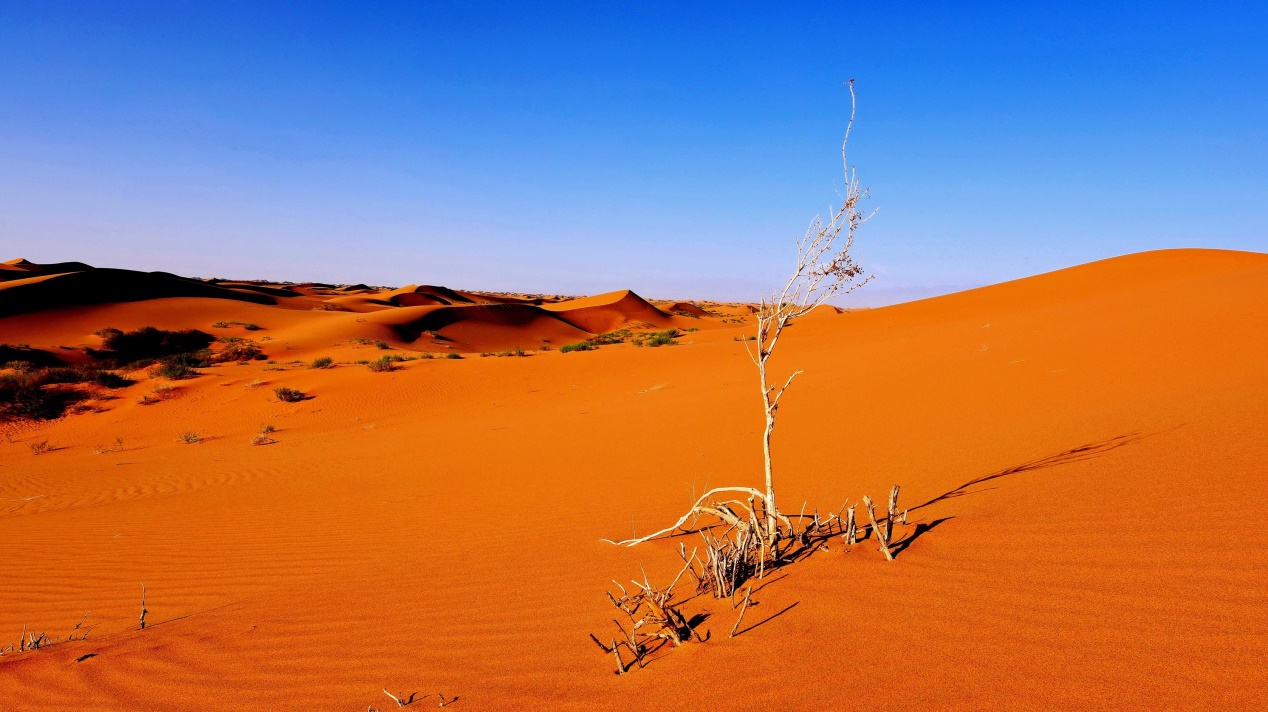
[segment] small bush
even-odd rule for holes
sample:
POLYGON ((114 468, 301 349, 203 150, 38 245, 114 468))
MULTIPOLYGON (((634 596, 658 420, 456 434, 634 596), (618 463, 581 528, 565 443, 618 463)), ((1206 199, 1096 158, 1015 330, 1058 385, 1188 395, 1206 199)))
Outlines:
POLYGON ((56 449, 56 446, 51 444, 49 440, 42 440, 29 443, 28 448, 33 455, 38 455, 46 453, 56 449))
POLYGON ((200 375, 200 372, 178 359, 165 359, 159 364, 149 369, 148 374, 152 377, 163 378, 170 380, 182 380, 200 375))
POLYGON ((435 359, 435 355, 429 352, 424 352, 419 355, 419 358, 424 359, 435 359))
POLYGON ((587 342, 579 342, 577 343, 564 345, 559 348, 560 353, 569 353, 575 351, 583 351, 596 350, 598 347, 591 343, 587 342))
POLYGON ((228 344, 211 359, 216 362, 241 362, 253 360, 262 360, 266 358, 259 346, 252 342, 242 340, 238 340, 228 344))
POLYGON ((374 345, 378 348, 382 350, 387 350, 391 348, 391 346, 385 342, 380 340, 374 341, 374 345))
POLYGON ((366 363, 367 368, 374 372, 388 372, 396 370, 395 360, 390 356, 384 356, 380 358, 366 363))
POLYGON ((261 427, 260 434, 269 434, 274 433, 276 429, 274 425, 270 424, 266 424, 261 427))
POLYGON ((608 345, 622 343, 633 334, 629 329, 620 329, 618 330, 598 335, 587 340, 590 343, 594 345, 608 345))
POLYGON ((125 332, 115 329, 104 329, 97 332, 103 339, 102 350, 89 350, 90 355, 120 365, 147 362, 180 354, 192 354, 206 350, 215 340, 211 335, 197 330, 175 331, 160 330, 153 327, 144 327, 135 331, 125 332))
POLYGON ((676 329, 669 329, 667 330, 659 331, 649 334, 641 334, 633 340, 636 346, 642 346, 657 347, 665 345, 676 345, 674 338, 680 335, 676 329))
POLYGON ((313 360, 309 365, 309 369, 327 369, 332 367, 334 363, 333 358, 329 357, 320 357, 313 360))
POLYGON ((44 370, 27 373, 7 374, 0 375, 0 419, 14 418, 44 420, 60 417, 69 405, 85 399, 89 395, 76 388, 46 388, 50 383, 44 380, 44 370))
POLYGON ((194 431, 184 431, 178 436, 178 440, 186 444, 195 444, 201 442, 203 438, 201 435, 194 431))
POLYGON ((261 327, 253 323, 247 323, 243 324, 243 328, 248 331, 254 331, 261 330, 261 327))
POLYGON ((461 354, 452 352, 447 354, 446 354, 445 358, 448 359, 459 360, 463 358, 461 354))
POLYGON ((296 389, 285 387, 278 387, 274 389, 275 396, 281 401, 286 402, 297 402, 302 401, 305 397, 305 393, 296 389))

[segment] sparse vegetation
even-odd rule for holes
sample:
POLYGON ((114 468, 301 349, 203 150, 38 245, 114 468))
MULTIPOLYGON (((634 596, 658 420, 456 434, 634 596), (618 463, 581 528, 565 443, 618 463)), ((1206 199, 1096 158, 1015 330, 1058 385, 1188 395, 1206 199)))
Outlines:
POLYGON ((173 380, 182 380, 201 375, 197 370, 182 359, 171 357, 162 361, 157 365, 149 369, 148 374, 152 377, 173 380))
POLYGON ((444 358, 454 360, 459 360, 463 358, 461 354, 454 352, 446 354, 444 358))
POLYGON ((105 454, 115 452, 119 452, 123 450, 123 441, 121 437, 116 437, 113 444, 110 446, 96 445, 93 449, 93 454, 105 454))
POLYGON ((576 351, 583 351, 596 350, 598 347, 591 343, 587 342, 578 342, 571 344, 564 345, 559 348, 560 353, 568 353, 576 351))
POLYGON ((665 345, 676 345, 675 339, 680 333, 675 329, 668 329, 647 334, 640 334, 633 339, 634 345, 640 347, 644 346, 653 347, 657 347, 665 345))
POLYGON ((215 339, 209 334, 198 330, 168 331, 147 326, 130 332, 125 332, 111 328, 101 330, 96 333, 104 339, 100 350, 89 350, 89 354, 95 358, 120 367, 145 365, 165 357, 204 353, 215 339))
POLYGON ((58 448, 48 440, 39 440, 28 443, 28 448, 33 455, 38 455, 48 453, 58 448))
POLYGON ((396 370, 397 366, 395 360, 390 356, 386 355, 372 361, 367 361, 365 365, 373 372, 388 372, 396 370))
POLYGON ((300 390, 287 387, 278 387, 273 389, 275 395, 281 402, 298 402, 304 400, 306 394, 300 390))
POLYGON ((195 431, 183 431, 178 437, 179 441, 186 444, 196 444, 201 442, 203 438, 200 434, 195 431))
POLYGON ((330 357, 320 357, 313 360, 309 365, 309 369, 327 369, 333 367, 335 361, 330 357))
POLYGON ((391 348, 389 344, 381 340, 375 340, 374 345, 378 348, 382 350, 387 350, 391 348))
POLYGON ((258 345, 253 342, 239 339, 228 344, 211 358, 213 362, 245 362, 253 360, 263 360, 267 358, 258 345))
POLYGON ((254 436, 250 442, 251 445, 262 445, 273 444, 277 442, 274 438, 269 436, 275 431, 275 427, 271 424, 264 424, 261 428, 257 435, 254 436))

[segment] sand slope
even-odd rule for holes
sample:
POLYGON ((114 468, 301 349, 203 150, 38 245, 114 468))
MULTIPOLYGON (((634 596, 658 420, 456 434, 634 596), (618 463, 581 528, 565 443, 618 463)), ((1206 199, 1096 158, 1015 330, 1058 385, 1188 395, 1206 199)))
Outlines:
MULTIPOLYGON (((902 483, 904 501, 927 530, 891 564, 869 546, 818 553, 758 590, 741 636, 727 639, 735 614, 725 602, 701 601, 712 637, 620 678, 586 636, 612 626, 603 592, 610 578, 672 575, 675 541, 622 551, 597 541, 666 524, 684 508, 694 485, 758 482, 760 414, 751 366, 732 324, 685 335, 674 348, 603 347, 596 352, 413 362, 385 375, 347 364, 325 371, 226 365, 180 385, 180 397, 149 407, 134 400, 152 384, 138 382, 100 412, 16 432, 0 452, 0 639, 13 640, 27 623, 63 637, 89 608, 89 639, 0 658, 0 695, 6 709, 161 710, 389 708, 381 688, 461 696, 460 709, 1253 709, 1268 695, 1268 487, 1268 378, 1268 254, 1178 250, 1134 255, 923 302, 804 320, 789 331, 776 367, 806 369, 784 402, 775 444, 781 501, 828 508, 902 483), (300 387, 314 398, 290 405, 274 401, 272 387, 300 387), (263 422, 276 425, 276 445, 246 444, 263 422), (137 632, 141 580, 147 584, 150 628, 137 632), (32 457, 26 443, 49 438, 63 449, 32 457), (196 446, 175 442, 189 428, 211 437, 196 446), (91 449, 117 437, 126 449, 96 456, 91 449)), ((400 327, 380 315, 451 307, 418 305, 364 313, 325 313, 224 300, 183 301, 190 320, 279 317, 265 329, 303 354, 318 353, 339 333, 400 327)), ((177 311, 156 300, 0 319, 4 340, 48 343, 124 320, 176 319, 177 311)))

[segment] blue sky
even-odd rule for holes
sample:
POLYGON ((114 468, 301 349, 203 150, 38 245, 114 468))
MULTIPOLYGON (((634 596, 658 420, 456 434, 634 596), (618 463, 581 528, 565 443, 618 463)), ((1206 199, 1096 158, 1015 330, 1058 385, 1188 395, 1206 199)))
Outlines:
POLYGON ((840 177, 838 147, 849 105, 842 81, 855 77, 860 106, 851 155, 880 212, 860 238, 860 255, 878 276, 859 301, 881 303, 996 282, 1129 252, 1185 245, 1268 251, 1268 10, 1263 3, 1179 4, 1157 3, 704 3, 600 7, 601 3, 531 3, 517 9, 482 3, 0 3, 0 254, 198 275, 583 293, 629 287, 648 296, 754 299, 787 274, 794 237, 833 200, 840 177))

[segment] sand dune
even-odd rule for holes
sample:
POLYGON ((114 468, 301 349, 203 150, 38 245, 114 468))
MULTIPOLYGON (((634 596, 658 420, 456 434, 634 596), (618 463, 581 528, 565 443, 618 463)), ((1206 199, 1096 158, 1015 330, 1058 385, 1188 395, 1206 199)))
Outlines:
POLYGON ((784 402, 775 445, 781 500, 828 510, 899 483, 920 535, 890 563, 867 541, 848 554, 835 545, 772 577, 754 596, 741 636, 728 638, 736 613, 727 601, 693 601, 711 635, 622 677, 586 636, 610 628, 609 580, 674 575, 677 539, 620 550, 598 540, 665 525, 683 511, 693 484, 756 484, 761 474, 756 380, 739 338, 753 327, 744 305, 709 306, 721 316, 674 317, 627 291, 558 303, 466 302, 433 288, 405 290, 451 303, 402 305, 374 289, 264 284, 296 293, 281 297, 223 283, 202 285, 237 297, 184 294, 134 301, 58 303, 47 286, 34 302, 1 296, 0 340, 51 349, 91 343, 102 326, 192 328, 256 340, 274 361, 209 367, 154 406, 137 402, 156 383, 143 374, 94 411, 46 423, 6 424, 10 440, 0 446, 0 649, 29 625, 63 640, 87 610, 88 639, 0 657, 0 706, 16 710, 388 709, 382 689, 460 696, 459 709, 1147 709, 1256 709, 1268 693, 1267 469, 1268 254, 1171 249, 1128 256, 920 302, 805 319, 791 327, 774 366, 805 371, 784 402), (395 353, 512 347, 515 340, 550 338, 554 344, 639 324, 698 327, 670 349, 612 345, 584 354, 532 351, 530 357, 416 360, 379 374, 354 363, 386 352, 357 339, 383 339, 395 353), (326 354, 338 362, 324 371, 288 362, 326 354), (273 387, 302 389, 311 400, 278 403, 273 387), (141 580, 146 583, 149 628, 137 631, 141 580), (263 423, 275 426, 275 445, 249 445, 263 423), (33 456, 27 446, 43 439, 59 449, 33 456), (177 441, 187 429, 207 437, 196 445, 177 441))
POLYGON ((0 283, 0 318, 60 310, 49 333, 38 328, 26 338, 41 339, 55 333, 60 344, 69 339, 83 345, 86 332, 69 334, 57 325, 89 319, 104 323, 143 326, 127 316, 115 316, 116 308, 93 313, 92 307, 133 302, 149 302, 139 313, 167 324, 185 323, 188 328, 205 328, 221 318, 210 318, 223 306, 211 303, 193 310, 210 315, 205 324, 188 318, 189 298, 239 301, 270 306, 274 309, 253 312, 253 324, 284 324, 296 343, 314 347, 329 339, 390 338, 399 346, 430 352, 433 346, 472 352, 575 342, 630 324, 647 328, 674 326, 675 319, 628 290, 579 299, 557 300, 463 291, 428 285, 379 290, 363 285, 288 284, 217 279, 197 280, 168 274, 93 268, 83 264, 35 265, 24 260, 11 260, 5 267, 28 276, 0 283), (331 321, 329 313, 377 314, 358 321, 392 326, 391 333, 371 327, 350 327, 341 320, 331 321), (432 332, 441 342, 418 339, 425 332, 432 332), (76 271, 49 273, 49 269, 76 266, 76 271), (298 317, 297 311, 323 313, 298 317), (170 316, 157 316, 170 309, 170 316))

